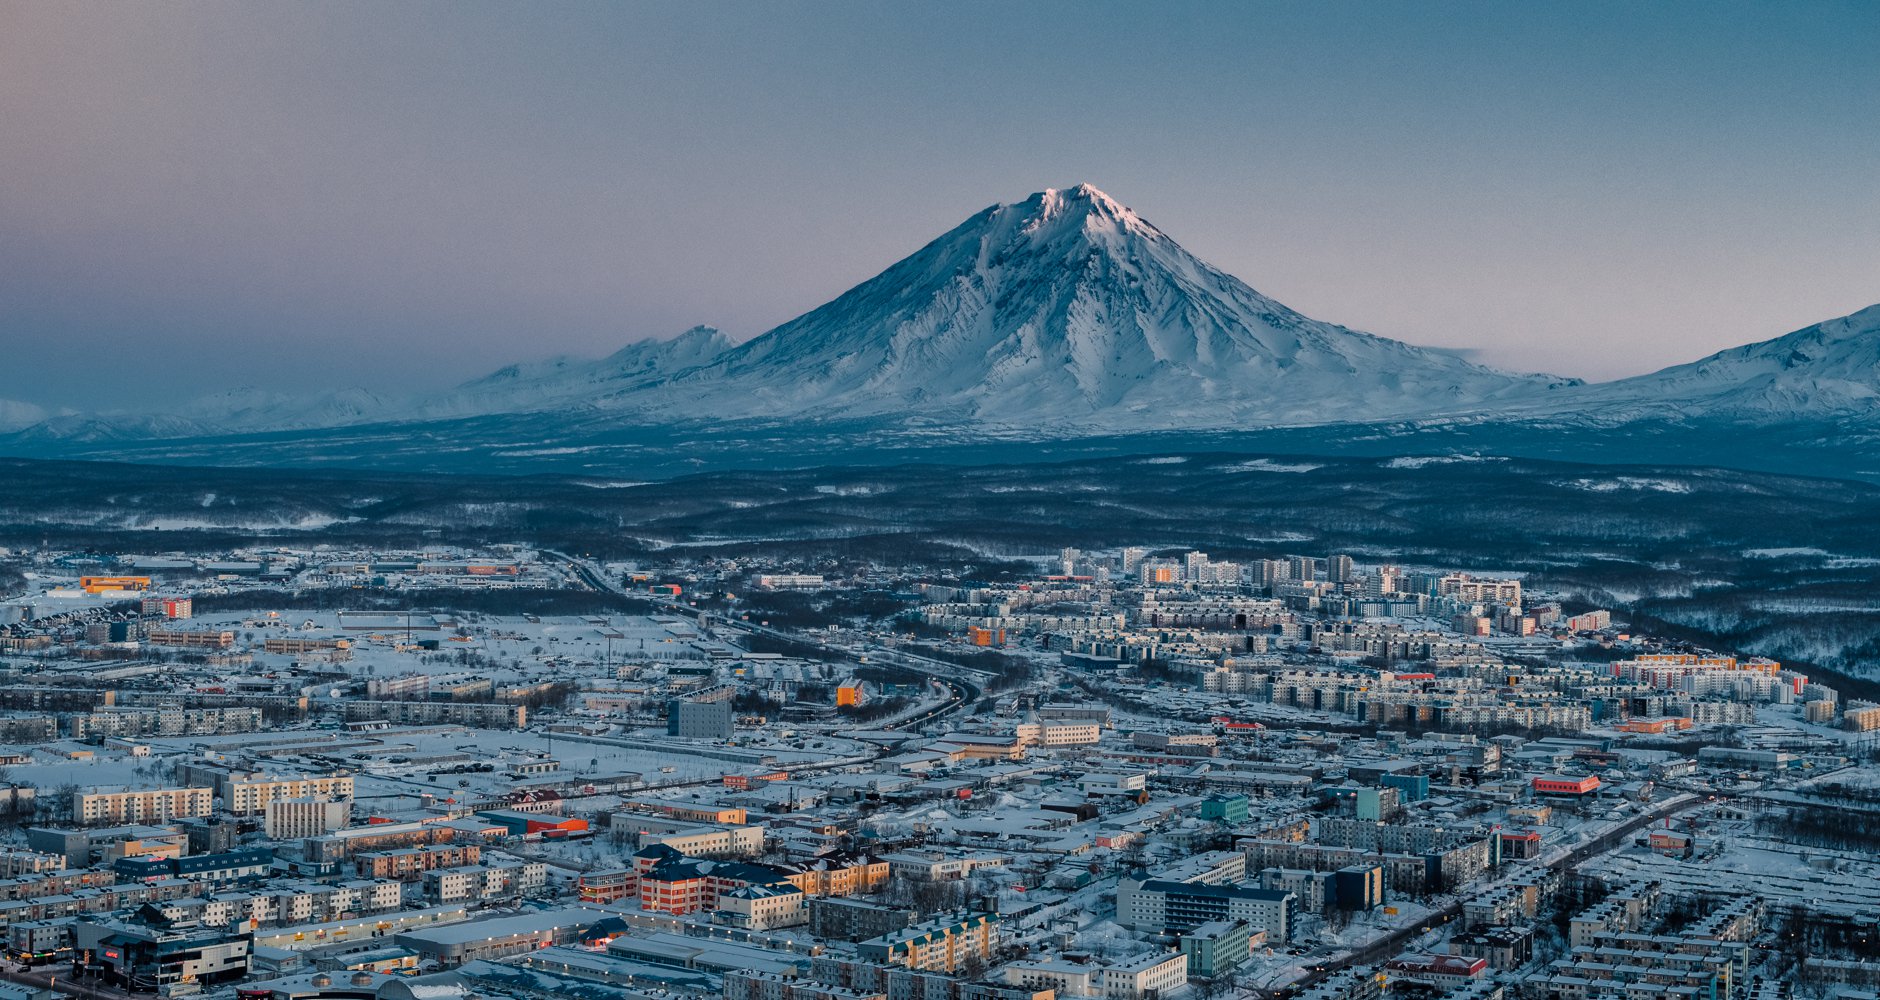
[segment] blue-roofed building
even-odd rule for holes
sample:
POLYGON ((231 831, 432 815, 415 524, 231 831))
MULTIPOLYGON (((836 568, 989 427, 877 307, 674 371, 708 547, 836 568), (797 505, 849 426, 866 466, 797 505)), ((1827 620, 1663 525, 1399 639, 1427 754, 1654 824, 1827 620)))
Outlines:
POLYGON ((120 858, 113 862, 113 870, 127 879, 142 881, 177 878, 210 883, 223 883, 256 881, 270 876, 275 858, 271 847, 248 847, 231 851, 182 857, 139 856, 120 858))

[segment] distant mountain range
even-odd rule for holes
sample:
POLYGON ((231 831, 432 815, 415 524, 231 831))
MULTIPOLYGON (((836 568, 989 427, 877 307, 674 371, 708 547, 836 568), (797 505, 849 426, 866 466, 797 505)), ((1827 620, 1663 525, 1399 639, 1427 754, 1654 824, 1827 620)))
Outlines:
POLYGON ((1722 351, 1690 363, 1613 382, 1580 386, 1555 398, 1509 407, 1509 416, 1534 411, 1570 414, 1609 423, 1655 418, 1725 417, 1767 422, 1844 418, 1871 421, 1880 413, 1880 304, 1849 315, 1810 326, 1774 339, 1722 351))
POLYGON ((526 468, 530 463, 598 469, 641 464, 656 451, 702 445, 696 465, 734 464, 751 444, 810 460, 862 445, 916 455, 923 445, 967 446, 973 441, 1058 442, 1255 434, 1268 446, 1289 434, 1325 449, 1567 451, 1622 439, 1673 460, 1724 425, 1753 428, 1763 441, 1795 440, 1800 449, 1775 464, 1785 470, 1880 478, 1880 306, 1659 372, 1603 384, 1495 370, 1461 358, 1306 317, 1200 260, 1112 198, 1086 184, 988 208, 841 297, 740 345, 704 326, 670 340, 637 342, 600 361, 564 358, 516 364, 442 393, 404 401, 351 389, 298 398, 247 389, 218 394, 165 414, 52 414, 0 400, 0 453, 204 463, 526 468))

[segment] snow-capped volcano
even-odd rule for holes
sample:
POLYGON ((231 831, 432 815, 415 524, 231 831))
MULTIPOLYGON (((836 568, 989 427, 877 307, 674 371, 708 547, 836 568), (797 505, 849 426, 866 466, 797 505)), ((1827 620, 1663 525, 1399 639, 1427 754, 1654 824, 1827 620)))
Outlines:
POLYGON ((1098 189, 1080 185, 985 209, 887 270, 816 309, 738 346, 712 327, 697 327, 671 340, 642 340, 598 361, 566 357, 514 364, 444 392, 397 403, 354 389, 299 399, 244 389, 217 394, 168 414, 71 417, 27 431, 28 436, 88 441, 175 438, 524 414, 595 428, 741 419, 866 419, 893 426, 994 425, 1041 434, 1222 429, 1472 414, 1488 403, 1542 393, 1574 381, 1496 371, 1457 357, 1307 318, 1186 252, 1161 231, 1098 189))
POLYGON ((1693 362, 1634 377, 1579 388, 1515 413, 1563 407, 1580 416, 1603 423, 1665 417, 1721 418, 1758 423, 1845 418, 1880 418, 1880 304, 1846 316, 1812 325, 1783 336, 1722 351, 1693 362))
POLYGON ((911 417, 952 422, 1122 429, 1208 428, 1404 417, 1468 409, 1487 401, 1544 390, 1564 380, 1501 373, 1452 356, 1306 318, 1196 258, 1148 222, 1092 186, 1084 185, 990 208, 829 303, 667 381, 613 396, 608 405, 682 413, 696 400, 700 415, 758 417, 808 413, 845 417, 911 417))
POLYGON ((1149 433, 1307 442, 1322 450, 1626 455, 1635 460, 1684 460, 1701 451, 1711 460, 1880 479, 1880 306, 1649 375, 1602 384, 1497 371, 1461 358, 1308 318, 1195 257, 1133 211, 1084 184, 988 208, 834 300, 740 345, 707 326, 668 340, 643 340, 601 359, 558 358, 512 365, 446 391, 401 401, 348 389, 300 399, 235 389, 162 414, 60 414, 8 433, 40 414, 0 405, 0 446, 15 453, 137 460, 462 467, 480 460, 515 469, 552 455, 586 469, 657 461, 675 450, 701 462, 704 450, 737 462, 758 442, 768 456, 846 456, 862 447, 915 449, 1017 442, 1105 441, 1149 433))

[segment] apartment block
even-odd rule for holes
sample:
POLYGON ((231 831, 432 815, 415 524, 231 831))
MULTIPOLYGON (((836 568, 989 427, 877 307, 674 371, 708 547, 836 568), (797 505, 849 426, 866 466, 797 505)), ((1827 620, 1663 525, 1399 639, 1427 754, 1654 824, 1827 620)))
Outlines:
POLYGON ((527 721, 527 711, 524 706, 511 704, 414 701, 385 701, 359 700, 340 703, 345 721, 383 721, 399 725, 413 725, 446 723, 482 728, 512 730, 525 728, 527 721))
POLYGON ((350 821, 352 802, 348 800, 333 800, 313 798, 272 799, 264 807, 264 827, 269 838, 279 840, 294 840, 325 835, 346 827, 350 821))
POLYGON ((172 819, 208 815, 213 811, 214 791, 205 787, 80 792, 74 798, 72 816, 74 822, 87 826, 161 823, 172 819))
POLYGON ((860 942, 857 946, 858 955, 865 961, 922 971, 956 973, 968 966, 988 961, 997 948, 999 937, 999 916, 989 913, 978 913, 959 918, 947 917, 908 927, 860 942))

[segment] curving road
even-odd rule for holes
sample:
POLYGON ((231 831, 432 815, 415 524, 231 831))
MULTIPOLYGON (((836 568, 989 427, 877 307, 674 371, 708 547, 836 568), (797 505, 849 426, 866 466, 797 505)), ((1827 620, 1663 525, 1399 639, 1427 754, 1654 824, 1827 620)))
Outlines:
MULTIPOLYGON (((995 674, 869 642, 862 642, 867 655, 929 677, 948 687, 953 696, 932 710, 897 722, 899 727, 928 725, 976 703, 983 693, 980 685, 995 674)), ((608 578, 605 573, 588 561, 555 550, 543 550, 543 554, 563 561, 580 580, 593 590, 649 601, 668 611, 697 620, 706 613, 679 600, 631 592, 608 578)), ((724 627, 749 634, 760 635, 811 647, 836 656, 847 658, 853 655, 849 649, 837 647, 817 638, 752 622, 725 619, 724 627)))

